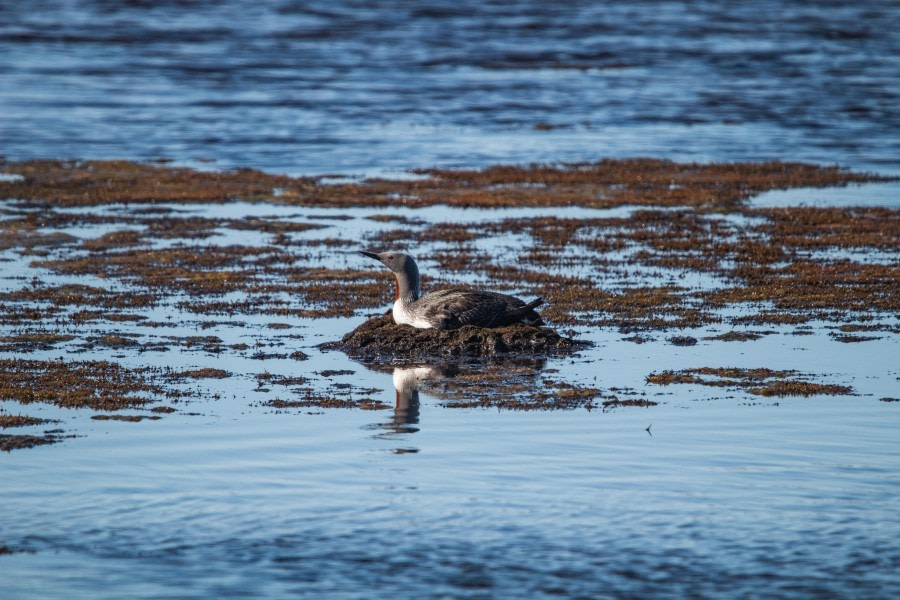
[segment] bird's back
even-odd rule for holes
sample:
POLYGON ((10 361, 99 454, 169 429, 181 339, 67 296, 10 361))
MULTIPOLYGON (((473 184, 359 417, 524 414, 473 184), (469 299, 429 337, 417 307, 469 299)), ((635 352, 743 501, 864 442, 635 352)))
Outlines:
POLYGON ((514 296, 491 292, 448 289, 434 292, 416 300, 411 308, 417 316, 427 320, 434 327, 442 329, 452 329, 468 325, 483 327, 495 327, 522 321, 540 323, 540 317, 533 309, 543 302, 540 298, 527 304, 514 296))

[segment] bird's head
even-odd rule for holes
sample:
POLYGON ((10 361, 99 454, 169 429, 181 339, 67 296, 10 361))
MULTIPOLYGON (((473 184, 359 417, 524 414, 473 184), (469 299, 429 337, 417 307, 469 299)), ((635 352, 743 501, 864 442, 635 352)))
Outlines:
POLYGON ((365 251, 360 251, 360 254, 379 261, 395 273, 406 273, 417 272, 414 261, 410 255, 400 252, 388 251, 376 253, 365 251))

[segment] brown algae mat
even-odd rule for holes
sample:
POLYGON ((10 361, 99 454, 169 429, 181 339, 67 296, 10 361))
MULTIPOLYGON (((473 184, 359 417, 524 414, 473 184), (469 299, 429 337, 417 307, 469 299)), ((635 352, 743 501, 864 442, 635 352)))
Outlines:
MULTIPOLYGON (((277 397, 263 401, 260 405, 281 412, 299 409, 340 409, 383 410, 391 407, 373 396, 381 394, 381 389, 360 387, 349 383, 329 381, 323 385, 313 385, 310 378, 299 376, 285 376, 265 372, 257 375, 258 391, 268 391, 272 388, 278 388, 277 397)), ((324 371, 318 374, 327 380, 334 375, 354 375, 355 371, 339 372, 324 371)))
POLYGON ((22 415, 9 415, 0 413, 0 429, 3 429, 15 427, 25 427, 45 424, 57 421, 22 415))
POLYGON ((110 411, 144 407, 161 400, 175 402, 196 394, 167 384, 175 383, 184 378, 213 376, 218 378, 223 371, 208 368, 214 373, 181 372, 158 368, 129 369, 117 363, 105 360, 75 361, 53 360, 0 359, 0 400, 17 402, 21 404, 42 403, 52 404, 62 408, 87 408, 95 410, 110 411))
POLYGON ((397 399, 395 410, 404 411, 418 400, 418 392, 423 391, 447 408, 473 408, 517 411, 598 410, 605 412, 624 407, 649 407, 658 404, 648 398, 646 393, 630 388, 615 388, 601 389, 595 386, 574 384, 560 378, 556 369, 547 368, 545 359, 536 356, 528 357, 512 354, 503 354, 485 358, 473 359, 464 357, 425 361, 376 361, 364 363, 368 369, 392 375, 397 399))
MULTIPOLYGON (((553 165, 497 166, 479 170, 420 169, 410 181, 375 179, 329 185, 324 177, 289 177, 245 169, 211 172, 119 161, 58 161, 0 162, 0 172, 21 175, 0 182, 0 262, 25 264, 26 276, 7 281, 0 298, 0 351, 22 358, 0 360, 0 401, 51 403, 100 411, 151 410, 154 402, 178 403, 207 382, 247 376, 218 369, 163 370, 124 368, 111 358, 172 350, 257 358, 263 367, 270 358, 306 359, 294 347, 290 318, 355 317, 388 307, 393 297, 390 275, 376 268, 334 267, 336 254, 347 250, 401 248, 424 252, 423 290, 473 285, 546 299, 540 313, 550 327, 444 332, 396 328, 388 316, 374 318, 329 346, 362 358, 468 357, 567 354, 583 347, 553 332, 567 327, 614 329, 630 344, 658 340, 748 344, 787 329, 800 336, 828 326, 831 338, 856 347, 900 332, 892 320, 899 312, 900 210, 883 207, 821 207, 756 208, 746 201, 765 190, 838 186, 892 179, 838 168, 786 162, 687 164, 650 158, 553 165), (611 216, 572 212, 518 218, 496 211, 487 220, 463 223, 427 222, 406 209, 435 205, 483 208, 538 207, 628 208, 611 216), (304 215, 304 208, 370 207, 396 212, 370 216, 372 227, 358 239, 334 233, 350 215, 304 215), (254 331, 255 344, 226 344, 201 330, 218 326, 241 327, 249 315, 268 317, 270 326, 254 331), (258 214, 244 218, 186 214, 178 207, 239 201, 258 202, 258 214), (107 352, 110 360, 36 360, 35 352, 107 352), (197 317, 192 323, 152 322, 149 314, 171 306, 197 317), (272 204, 297 206, 296 217, 266 216, 272 204), (509 252, 486 254, 484 245, 506 246, 517 239, 509 252), (197 329, 195 335, 170 335, 173 327, 197 329), (86 239, 66 232, 103 230, 86 239), (703 279, 704 284, 685 284, 686 278, 703 279), (707 328, 702 336, 684 329, 707 328)), ((653 405, 646 395, 576 385, 525 372, 511 380, 485 369, 447 379, 447 405, 538 409, 653 405)), ((259 389, 275 389, 279 397, 258 402, 274 410, 335 407, 387 409, 371 392, 264 373, 259 389)), ((729 374, 683 371, 651 375, 651 383, 690 383, 734 389, 756 395, 850 394, 850 388, 814 383, 809 376, 773 371, 761 379, 729 374)), ((109 419, 137 421, 144 415, 106 415, 109 419)))
MULTIPOLYGON (((25 449, 43 445, 51 444, 61 441, 65 437, 61 429, 44 430, 41 435, 27 434, 14 434, 0 433, 0 451, 8 452, 17 449, 25 449)), ((45 419, 23 415, 13 415, 0 413, 0 430, 22 427, 32 427, 60 422, 57 420, 45 419)))
MULTIPOLYGON (((107 360, 78 361, 11 359, 0 359, 0 401, 15 402, 25 405, 36 403, 51 404, 61 408, 103 411, 119 411, 129 409, 144 409, 157 414, 143 415, 100 414, 90 417, 96 420, 109 420, 131 422, 160 419, 159 413, 171 413, 177 410, 168 406, 149 406, 159 401, 178 402, 199 395, 198 390, 186 389, 181 384, 186 379, 227 377, 227 372, 217 369, 205 369, 178 372, 170 369, 150 368, 131 369, 107 360)), ((60 429, 51 429, 40 434, 0 434, 0 450, 9 451, 56 443, 75 436, 66 434, 60 429)), ((60 421, 0 413, 0 428, 31 427, 60 421)))
POLYGON ((588 344, 561 336, 550 328, 520 323, 494 328, 487 328, 468 326, 452 330, 418 329, 404 325, 396 325, 390 313, 367 320, 340 340, 319 346, 327 350, 340 350, 356 358, 372 360, 477 357, 495 357, 509 354, 521 356, 534 355, 546 356, 567 354, 583 348, 588 344))
POLYGON ((624 407, 649 407, 657 404, 644 394, 633 389, 602 389, 588 385, 577 385, 561 380, 553 370, 544 369, 542 362, 524 362, 520 359, 495 361, 490 364, 464 367, 459 373, 450 373, 446 376, 426 380, 422 388, 440 400, 442 405, 449 408, 488 408, 513 411, 552 410, 572 410, 576 409, 608 411, 624 407))
POLYGON ((647 383, 659 385, 688 384, 735 389, 741 389, 750 394, 767 397, 830 395, 854 395, 854 389, 848 385, 825 384, 808 381, 810 375, 804 375, 792 370, 773 370, 765 368, 748 369, 742 368, 714 368, 704 367, 654 373, 646 378, 647 383))
POLYGON ((399 197, 407 207, 443 204, 456 206, 503 207, 576 205, 601 208, 624 205, 679 206, 733 206, 751 196, 767 190, 811 186, 821 187, 876 180, 878 176, 850 172, 844 169, 792 162, 730 163, 696 164, 645 158, 551 165, 495 166, 479 170, 414 169, 420 179, 402 180, 370 179, 356 183, 326 184, 321 177, 291 177, 269 174, 250 169, 214 172, 122 161, 76 161, 38 160, 0 165, 0 172, 22 176, 21 180, 0 181, 0 196, 64 206, 98 205, 118 202, 143 203, 222 202, 235 199, 313 206, 397 206, 399 197))
MULTIPOLYGON (((540 313, 552 324, 615 327, 624 331, 696 327, 720 321, 722 311, 730 306, 760 307, 756 312, 733 318, 731 325, 799 324, 816 318, 846 324, 900 311, 895 282, 900 278, 900 267, 892 258, 900 248, 900 211, 883 208, 804 209, 745 210, 741 218, 753 217, 748 223, 736 222, 727 215, 692 210, 640 211, 621 218, 522 218, 460 226, 468 237, 484 240, 522 234, 531 242, 513 262, 472 250, 465 242, 441 241, 428 226, 395 230, 407 236, 404 241, 392 231, 373 234, 364 244, 377 247, 439 245, 429 256, 437 267, 423 276, 424 289, 463 284, 461 276, 484 278, 498 292, 511 289, 547 300, 540 313), (692 290, 681 283, 684 274, 702 274, 719 280, 721 285, 692 290), (786 220, 807 223, 786 229, 786 220), (858 256, 841 257, 848 250, 858 256)), ((330 255, 329 240, 273 240, 264 246, 200 246, 189 236, 177 248, 157 249, 149 245, 154 235, 144 216, 143 247, 109 248, 100 252, 69 246, 55 247, 50 255, 33 257, 32 267, 68 277, 91 276, 110 283, 105 288, 75 284, 51 285, 33 279, 17 290, 0 293, 0 323, 12 325, 45 324, 63 316, 72 322, 141 320, 139 312, 168 300, 197 315, 230 316, 263 314, 275 317, 347 317, 391 303, 390 276, 372 269, 337 269, 319 265, 309 250, 318 247, 317 256, 330 255)), ((2 344, 28 345, 26 333, 3 336, 2 344)), ((60 339, 32 337, 34 345, 60 339)), ((54 215, 47 215, 48 226, 57 225, 54 215)))
POLYGON ((0 196, 31 202, 0 222, 10 248, 34 257, 31 265, 62 276, 94 276, 128 290, 77 285, 34 285, 0 295, 0 323, 38 323, 82 303, 82 310, 68 313, 71 320, 111 320, 175 297, 178 308, 209 316, 261 314, 286 317, 347 317, 391 303, 386 277, 372 269, 334 269, 315 257, 353 247, 426 247, 438 270, 422 276, 426 289, 458 284, 461 275, 486 279, 496 289, 514 288, 547 300, 542 313, 552 324, 615 327, 625 331, 695 327, 719 322, 722 311, 731 306, 759 306, 760 310, 731 321, 731 325, 802 323, 815 318, 843 322, 899 310, 895 283, 900 277, 897 261, 840 258, 840 252, 895 254, 900 244, 900 218, 896 210, 878 207, 753 209, 744 200, 761 191, 802 186, 832 186, 886 179, 874 175, 800 163, 683 164, 649 158, 567 165, 499 166, 477 171, 424 170, 415 181, 370 180, 330 186, 315 178, 290 178, 247 170, 212 173, 116 161, 6 163, 0 170, 22 175, 22 181, 0 181, 0 196), (297 237, 326 225, 261 217, 234 219, 179 215, 166 208, 140 209, 141 204, 229 202, 235 199, 321 207, 368 206, 405 208, 437 204, 486 207, 528 206, 645 207, 626 216, 610 218, 531 217, 470 224, 428 223, 403 217, 380 216, 393 229, 373 231, 365 240, 297 237), (513 262, 472 250, 472 242, 521 235, 528 240, 513 262), (219 231, 266 232, 270 241, 260 245, 216 245, 206 241, 219 231), (80 243, 58 239, 56 228, 103 225, 120 229, 80 243), (60 206, 134 203, 135 210, 113 214, 60 212, 60 206), (689 289, 680 284, 685 273, 702 273, 722 282, 707 289, 689 289), (158 248, 162 239, 178 243, 158 248), (238 292, 241 299, 223 297, 238 292))
POLYGON ((46 432, 42 435, 34 435, 26 434, 16 435, 0 434, 0 451, 7 452, 14 450, 33 448, 39 446, 57 443, 61 441, 65 437, 73 437, 60 435, 60 430, 55 430, 46 432))

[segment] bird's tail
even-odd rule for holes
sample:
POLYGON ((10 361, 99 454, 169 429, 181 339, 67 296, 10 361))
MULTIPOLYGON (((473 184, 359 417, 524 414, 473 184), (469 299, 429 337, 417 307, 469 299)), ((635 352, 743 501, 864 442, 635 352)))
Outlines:
POLYGON ((536 325, 543 325, 543 322, 540 316, 534 309, 544 303, 542 298, 538 298, 514 310, 507 314, 508 319, 505 321, 508 323, 512 323, 518 321, 524 321, 536 325))
POLYGON ((529 311, 527 310, 532 310, 543 304, 543 298, 540 297, 526 304, 525 305, 522 310, 529 311))

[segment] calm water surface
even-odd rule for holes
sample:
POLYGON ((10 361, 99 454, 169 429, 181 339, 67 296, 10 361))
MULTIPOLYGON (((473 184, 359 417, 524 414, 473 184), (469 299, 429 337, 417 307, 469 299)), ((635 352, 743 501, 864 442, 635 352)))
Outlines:
MULTIPOLYGON (((808 597, 887 598, 900 596, 900 409, 880 397, 898 397, 897 335, 857 344, 840 344, 818 323, 813 335, 792 336, 790 327, 752 342, 673 347, 662 336, 637 346, 616 331, 578 330, 597 345, 573 359, 549 361, 545 369, 574 384, 643 389, 651 371, 706 366, 793 368, 827 382, 854 386, 857 396, 770 400, 716 388, 664 387, 655 407, 532 413, 450 408, 423 386, 418 412, 341 410, 276 412, 259 403, 288 391, 258 392, 257 372, 308 375, 327 369, 350 370, 333 380, 376 389, 374 396, 394 405, 391 364, 375 371, 314 346, 337 338, 363 320, 289 320, 309 361, 261 361, 178 350, 126 354, 114 359, 129 366, 221 367, 240 376, 205 383, 208 395, 160 421, 133 423, 92 421, 89 413, 0 403, 6 411, 63 419, 62 428, 81 436, 57 445, 0 455, 0 543, 22 552, 0 556, 0 598, 422 597, 808 597)), ((41 157, 168 158, 209 169, 247 166, 290 173, 398 174, 409 168, 646 155, 695 160, 798 159, 900 173, 900 44, 896 3, 707 2, 571 3, 444 3, 132 2, 0 2, 0 153, 13 160, 41 157)), ((163 330, 116 324, 143 335, 216 335, 230 345, 266 336, 266 317, 240 316, 244 324, 201 329, 196 316, 166 305, 147 317, 174 323, 163 330)), ((756 199, 760 206, 811 203, 899 205, 897 186, 868 186, 840 192, 773 194, 756 199)), ((329 211, 237 204, 187 209, 216 216, 269 215, 300 220, 329 211)), ((352 208, 349 220, 309 234, 362 239, 383 225, 363 218, 379 211, 352 208)), ((25 256, 3 251, 0 290, 18 289, 36 273, 25 256)), ((427 221, 467 221, 542 214, 428 209, 416 214, 427 221)), ((246 232, 223 231, 212 243, 262 243, 246 232)), ((361 268, 363 259, 329 254, 327 266, 361 268)), ((114 284, 39 273, 46 283, 114 284)), ((66 233, 93 239, 105 230, 81 228, 66 233)), ((684 332, 699 338, 727 330, 711 327, 684 332)), ((77 358, 111 358, 98 349, 77 358)), ((56 358, 60 350, 30 356, 56 358)))
MULTIPOLYGON (((706 341, 685 349, 669 345, 662 334, 644 345, 625 342, 616 330, 580 329, 576 334, 597 344, 574 358, 547 362, 545 371, 573 384, 641 390, 660 404, 651 408, 525 412, 449 408, 423 384, 418 410, 274 410, 259 403, 272 397, 293 398, 290 389, 260 391, 255 375, 262 372, 315 377, 325 369, 350 371, 330 380, 375 389, 374 396, 393 406, 395 395, 391 364, 372 370, 315 345, 338 337, 365 318, 348 319, 286 319, 303 338, 288 342, 312 356, 309 361, 270 360, 178 350, 121 353, 114 359, 128 366, 218 367, 236 374, 224 383, 203 381, 204 396, 159 421, 137 423, 97 422, 78 411, 29 406, 28 415, 62 418, 65 431, 80 435, 59 445, 14 452, 0 459, 1 542, 22 552, 0 557, 0 591, 4 598, 207 598, 211 596, 468 597, 824 596, 889 597, 900 591, 897 511, 900 507, 900 410, 879 398, 897 395, 897 335, 857 344, 840 344, 818 325, 813 335, 791 336, 792 326, 746 344, 706 341), (701 366, 793 368, 825 382, 853 385, 857 396, 767 399, 718 388, 683 387, 649 389, 642 381, 650 372, 701 366)), ((216 335, 226 345, 273 337, 264 327, 272 319, 247 315, 203 329, 195 316, 166 304, 147 313, 154 321, 172 317, 170 328, 111 323, 91 333, 131 331, 145 336, 216 335)), ((336 211, 234 203, 225 207, 187 206, 193 213, 234 217, 264 214, 296 221, 336 211)), ((485 211, 431 207, 413 215, 427 221, 473 221, 540 214, 541 210, 485 211)), ((359 238, 363 231, 389 226, 363 218, 382 211, 349 209, 350 219, 301 235, 359 238)), ((8 252, 3 289, 17 288, 35 272, 27 258, 8 252)), ((357 267, 364 258, 332 253, 320 260, 357 267)), ((572 216, 601 216, 623 212, 565 209, 572 216)), ((685 332, 700 337, 724 332, 720 325, 685 332)), ((110 358, 107 350, 78 353, 78 360, 110 358)), ((48 285, 70 279, 41 273, 48 285)), ((234 244, 231 230, 212 243, 234 244)), ((18 414, 23 408, 3 402, 0 407, 18 414)), ((103 229, 80 232, 89 238, 103 234, 103 229)), ((32 354, 52 359, 60 350, 32 354)))

